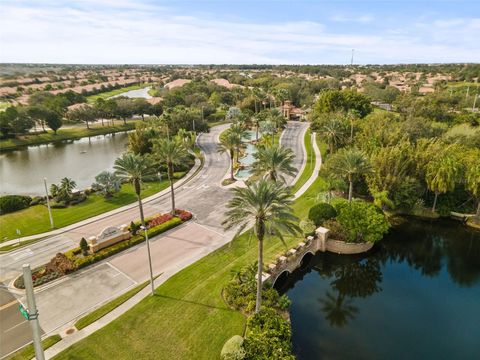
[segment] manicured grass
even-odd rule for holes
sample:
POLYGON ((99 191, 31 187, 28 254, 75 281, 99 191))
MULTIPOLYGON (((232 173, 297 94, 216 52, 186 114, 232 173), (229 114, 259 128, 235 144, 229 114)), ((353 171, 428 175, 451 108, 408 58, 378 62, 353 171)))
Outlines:
POLYGON ((112 96, 118 95, 128 91, 141 89, 146 87, 150 85, 147 84, 136 84, 138 85, 133 85, 113 90, 104 92, 94 95, 89 96, 86 98, 88 103, 95 103, 96 100, 100 98, 105 99, 105 100, 112 96))
POLYGON ((313 147, 311 141, 311 132, 309 128, 304 137, 304 141, 307 154, 306 163, 304 170, 301 175, 298 179, 296 183, 292 187, 292 192, 294 193, 300 189, 306 182, 310 177, 312 173, 315 166, 315 161, 314 163, 315 156, 313 152, 313 147))
MULTIPOLYGON (((93 194, 88 196, 87 200, 79 204, 63 209, 52 209, 52 214, 56 228, 60 228, 126 205, 136 201, 136 195, 131 184, 122 184, 121 191, 110 198, 106 199, 99 194, 93 194)), ((48 212, 46 205, 36 205, 26 209, 8 214, 0 216, 0 243, 4 241, 13 239, 17 237, 16 229, 21 230, 21 236, 25 236, 43 233, 51 230, 49 221, 48 212)), ((150 182, 142 184, 142 198, 152 195, 168 187, 169 183, 167 179, 157 182, 150 182)))
POLYGON ((134 122, 129 122, 126 124, 121 123, 114 126, 103 126, 100 124, 91 125, 89 130, 85 127, 70 127, 72 128, 59 129, 56 136, 53 131, 49 130, 45 133, 20 136, 22 138, 17 138, 0 140, 0 148, 2 151, 15 149, 19 147, 31 145, 36 145, 67 140, 79 139, 83 137, 95 136, 119 132, 132 130, 136 127, 134 122))
POLYGON ((128 300, 139 292, 148 285, 149 285, 150 281, 147 281, 133 288, 120 296, 97 309, 85 316, 81 318, 75 323, 75 327, 80 330, 94 322, 113 310, 128 300))
MULTIPOLYGON (((243 267, 254 262, 257 257, 257 243, 251 232, 247 232, 218 250, 210 254, 173 276, 156 290, 156 296, 148 296, 132 309, 103 328, 59 354, 53 359, 132 359, 192 359, 205 360, 218 359, 222 347, 225 341, 235 334, 243 335, 246 322, 245 316, 239 312, 231 310, 224 302, 221 295, 223 286, 231 279, 234 273, 243 267)), ((303 217, 307 212, 316 194, 323 189, 323 181, 319 178, 308 191, 295 202, 294 208, 299 217, 303 217)), ((265 264, 287 249, 278 239, 266 239, 264 251, 265 264)), ((296 245, 301 238, 286 238, 287 245, 296 245)))
MULTIPOLYGON (((35 357, 35 352, 33 344, 30 344, 6 358, 9 360, 29 360, 35 357)), ((44 339, 42 342, 43 349, 45 350, 52 346, 61 340, 61 336, 57 334, 57 335, 50 336, 44 339)))

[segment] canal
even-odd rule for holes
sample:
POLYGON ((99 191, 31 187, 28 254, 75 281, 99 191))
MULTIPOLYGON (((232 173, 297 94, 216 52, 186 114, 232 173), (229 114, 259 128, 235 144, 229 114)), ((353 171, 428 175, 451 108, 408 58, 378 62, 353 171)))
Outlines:
POLYGON ((427 222, 411 220, 395 228, 368 254, 361 256, 344 256, 327 253, 318 253, 311 261, 307 268, 291 275, 281 289, 292 300, 291 315, 293 348, 299 359, 480 359, 480 232, 470 230, 455 222, 427 222))

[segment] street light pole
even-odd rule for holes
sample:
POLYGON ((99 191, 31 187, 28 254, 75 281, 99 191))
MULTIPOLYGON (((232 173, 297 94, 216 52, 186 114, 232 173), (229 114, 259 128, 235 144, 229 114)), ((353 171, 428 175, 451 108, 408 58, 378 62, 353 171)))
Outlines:
POLYGON ((154 289, 155 291, 154 285, 153 272, 152 265, 150 248, 149 243, 148 232, 146 226, 143 226, 142 224, 141 229, 144 230, 147 247, 148 258, 149 262, 150 277, 151 285, 152 295, 154 295, 154 289))
POLYGON ((44 183, 46 195, 46 199, 49 216, 51 228, 53 229, 54 228, 54 224, 51 209, 50 204, 49 197, 46 180, 47 180, 44 176, 44 183))
POLYGON ((31 325, 36 359, 39 360, 44 360, 45 358, 41 342, 40 329, 38 318, 38 309, 37 311, 34 295, 32 278, 31 269, 29 264, 23 264, 23 274, 26 293, 28 310, 28 319, 31 325))

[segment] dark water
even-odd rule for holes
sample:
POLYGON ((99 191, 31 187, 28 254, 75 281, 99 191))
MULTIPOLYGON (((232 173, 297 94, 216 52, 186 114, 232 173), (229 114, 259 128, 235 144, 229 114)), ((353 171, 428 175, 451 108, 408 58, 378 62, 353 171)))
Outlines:
POLYGON ((64 177, 72 178, 76 182, 78 190, 89 187, 94 181, 96 175, 105 170, 112 170, 115 159, 125 151, 128 138, 128 133, 117 133, 48 144, 28 147, 13 151, 0 153, 0 194, 20 194, 45 195, 43 177, 47 178, 48 184, 57 183, 64 177))
POLYGON ((366 256, 342 256, 331 254, 319 254, 313 258, 305 271, 300 271, 289 277, 283 287, 292 301, 291 314, 294 350, 299 359, 480 359, 480 232, 471 231, 454 222, 434 223, 411 221, 396 228, 366 256))

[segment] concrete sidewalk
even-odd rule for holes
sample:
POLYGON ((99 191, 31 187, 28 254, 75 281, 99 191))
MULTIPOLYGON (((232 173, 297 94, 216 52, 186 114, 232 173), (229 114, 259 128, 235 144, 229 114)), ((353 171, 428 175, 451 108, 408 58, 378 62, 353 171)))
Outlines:
MULTIPOLYGON (((108 324, 129 310, 149 295, 151 291, 149 286, 148 286, 124 303, 95 322, 81 330, 67 336, 62 335, 62 340, 45 351, 45 355, 47 359, 51 358, 77 342, 92 334, 108 324)), ((178 262, 163 272, 161 276, 155 280, 154 285, 156 288, 166 282, 170 277, 219 248, 228 243, 233 239, 235 232, 231 231, 223 234, 221 238, 213 242, 207 247, 202 248, 199 252, 185 258, 179 258, 178 262)), ((295 199, 304 194, 316 179, 322 163, 321 154, 316 141, 313 141, 313 147, 315 155, 315 165, 313 173, 307 181, 295 194, 295 199)), ((306 153, 305 144, 303 144, 304 155, 306 153)), ((304 156, 304 163, 307 161, 306 156, 304 156)), ((305 164, 302 167, 304 170, 305 164)))

